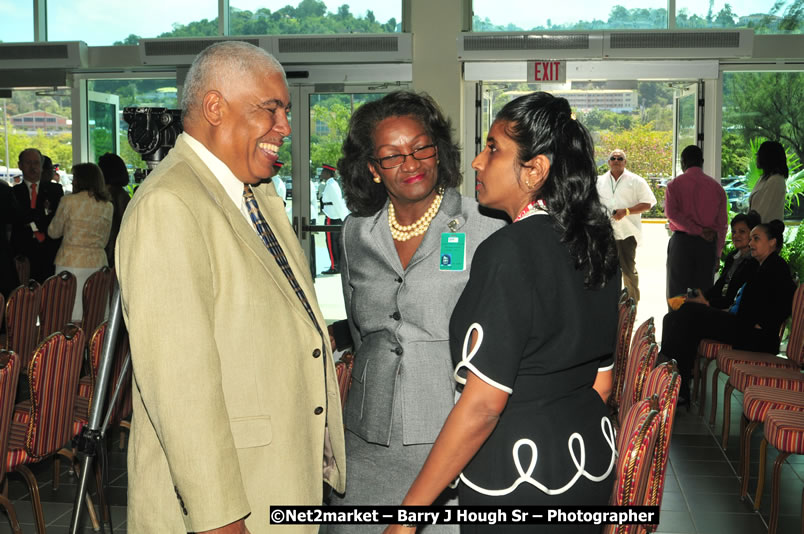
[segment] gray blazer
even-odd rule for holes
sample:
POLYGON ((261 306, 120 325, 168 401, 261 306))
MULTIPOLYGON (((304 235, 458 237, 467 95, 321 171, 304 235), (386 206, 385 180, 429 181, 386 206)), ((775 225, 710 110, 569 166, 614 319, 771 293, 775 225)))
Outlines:
POLYGON ((492 233, 505 225, 503 221, 480 215, 476 202, 449 188, 445 193, 440 209, 406 269, 402 268, 389 228, 387 205, 376 214, 368 217, 349 216, 345 221, 342 233, 342 279, 346 310, 355 350, 353 381, 345 408, 345 423, 347 428, 369 442, 389 445, 394 401, 402 403, 404 444, 433 443, 454 403, 455 385, 449 347, 448 325, 453 309, 468 279, 471 260, 478 245, 492 233), (466 233, 466 269, 461 272, 439 270, 441 233, 453 231, 466 233))

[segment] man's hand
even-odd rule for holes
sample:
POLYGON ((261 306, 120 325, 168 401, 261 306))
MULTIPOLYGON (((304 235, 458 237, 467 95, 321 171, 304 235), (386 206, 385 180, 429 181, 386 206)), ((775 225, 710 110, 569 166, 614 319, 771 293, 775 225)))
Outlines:
POLYGON ((251 534, 245 525, 245 519, 241 519, 225 526, 210 530, 197 533, 200 534, 251 534))
POLYGON ((717 233, 714 229, 708 228, 704 228, 702 231, 701 237, 707 241, 708 242, 712 242, 716 239, 717 235, 717 233))
POLYGON ((612 217, 613 220, 618 221, 625 217, 626 215, 626 210, 624 209, 616 209, 618 210, 614 210, 612 217))

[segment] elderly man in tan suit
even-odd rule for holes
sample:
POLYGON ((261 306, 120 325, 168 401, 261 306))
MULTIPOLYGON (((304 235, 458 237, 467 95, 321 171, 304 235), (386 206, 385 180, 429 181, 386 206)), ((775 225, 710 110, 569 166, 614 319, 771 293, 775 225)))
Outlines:
POLYGON ((341 409, 331 351, 306 261, 287 219, 283 204, 272 186, 251 187, 269 174, 284 138, 290 134, 288 89, 282 68, 271 55, 251 45, 233 41, 215 44, 197 56, 186 78, 183 105, 184 130, 175 146, 140 188, 125 214, 117 244, 117 265, 124 315, 130 334, 134 375, 134 411, 128 465, 128 532, 136 533, 216 532, 220 533, 317 532, 318 526, 270 527, 269 506, 282 504, 317 505, 322 503, 322 480, 341 492, 345 489, 345 461, 341 409))

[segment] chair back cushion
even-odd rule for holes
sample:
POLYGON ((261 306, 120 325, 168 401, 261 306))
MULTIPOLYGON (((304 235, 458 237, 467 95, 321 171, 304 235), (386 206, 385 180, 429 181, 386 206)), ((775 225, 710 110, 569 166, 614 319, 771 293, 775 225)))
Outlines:
POLYGON ((104 267, 94 273, 89 277, 84 285, 82 293, 83 303, 83 309, 82 328, 86 332, 93 332, 103 320, 107 309, 112 282, 111 268, 104 267))
POLYGON ((804 284, 798 286, 794 295, 792 307, 792 318, 786 354, 789 359, 795 362, 800 366, 804 365, 804 284))
POLYGON ((95 386, 101 358, 105 336, 107 331, 108 321, 104 321, 94 331, 90 339, 88 347, 89 363, 89 374, 91 390, 88 396, 89 400, 89 405, 88 410, 91 409, 92 402, 94 397, 95 386))
POLYGON ((651 370, 654 366, 658 353, 658 348, 657 344, 652 342, 652 336, 648 336, 642 338, 634 347, 635 351, 629 357, 625 375, 619 408, 620 423, 630 407, 643 398, 642 394, 646 378, 651 370))
POLYGON ((344 407, 347 399, 349 389, 351 385, 351 379, 354 360, 352 352, 348 352, 343 354, 340 360, 336 365, 336 371, 339 388, 342 408, 344 407))
POLYGON ((5 470, 7 449, 12 417, 20 372, 21 358, 15 353, 7 351, 0 351, 0 486, 5 476, 5 470))
POLYGON ((657 395, 659 400, 659 427, 653 463, 649 476, 646 505, 661 506, 669 450, 681 381, 681 377, 676 370, 675 362, 669 362, 658 366, 649 373, 643 392, 644 397, 657 395))
POLYGON ((40 320, 39 337, 40 342, 54 332, 63 330, 64 326, 72 320, 71 316, 76 295, 76 277, 68 271, 63 271, 48 278, 42 286, 39 316, 40 320))
POLYGON ((618 448, 619 454, 617 468, 617 479, 611 501, 612 505, 639 505, 645 502, 647 483, 658 434, 659 422, 658 411, 651 409, 650 402, 646 399, 632 406, 625 417, 618 438, 618 448))
POLYGON ((30 362, 33 351, 36 345, 37 328, 36 327, 37 317, 40 307, 41 287, 35 280, 30 280, 28 284, 15 288, 11 293, 6 304, 7 344, 5 348, 16 352, 22 359, 22 364, 26 369, 30 362))
MULTIPOLYGON (((111 378, 107 391, 107 406, 111 401, 112 396, 119 377, 123 370, 123 366, 130 349, 127 330, 123 327, 120 330, 116 344, 113 367, 111 378)), ((116 403, 112 409, 112 414, 110 418, 110 425, 116 424, 131 413, 132 409, 131 376, 131 366, 130 364, 123 378, 121 390, 116 403)))
POLYGON ((618 331, 614 353, 614 386, 613 390, 615 394, 612 400, 615 404, 619 402, 619 397, 618 393, 624 376, 628 353, 636 315, 636 307, 632 298, 628 298, 620 303, 618 315, 618 331))
POLYGON ((72 437, 71 432, 74 406, 78 385, 85 340, 82 329, 75 328, 69 337, 61 332, 54 333, 42 342, 35 352, 29 366, 28 372, 31 394, 31 406, 25 446, 28 456, 37 459, 53 453, 66 444, 72 437))

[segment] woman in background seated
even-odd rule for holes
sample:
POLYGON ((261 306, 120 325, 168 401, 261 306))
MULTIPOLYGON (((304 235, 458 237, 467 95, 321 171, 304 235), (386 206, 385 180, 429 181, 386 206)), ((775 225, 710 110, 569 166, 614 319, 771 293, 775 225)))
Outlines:
MULTIPOLYGON (((351 386, 344 410, 348 480, 344 497, 332 497, 332 505, 386 505, 400 502, 408 485, 414 480, 454 403, 455 390, 449 353, 448 319, 468 278, 476 247, 505 223, 480 214, 476 200, 464 197, 456 190, 461 181, 459 150, 452 138, 450 125, 431 97, 403 90, 362 105, 353 113, 338 165, 350 214, 345 220, 342 232, 341 274, 346 311, 354 345, 354 365, 351 386)), ((328 533, 382 532, 382 526, 330 525, 328 533)), ((424 533, 457 532, 457 525, 430 525, 424 533)), ((437 504, 446 504, 453 492, 444 494, 437 504)))
MULTIPOLYGON (((746 281, 752 277, 758 267, 758 263, 752 258, 750 251, 750 233, 752 229, 761 223, 759 213, 752 211, 747 214, 738 214, 730 222, 732 242, 735 249, 727 255, 720 276, 712 287, 704 291, 704 296, 712 308, 727 309, 732 305, 738 290, 746 281)), ((697 288, 702 292, 704 288, 697 288)))
POLYGON ((83 311, 82 300, 83 286, 90 275, 107 264, 107 256, 104 248, 108 241, 112 223, 113 210, 100 168, 93 163, 84 163, 73 166, 73 194, 65 196, 59 204, 57 211, 48 228, 48 235, 54 239, 64 236, 55 259, 56 272, 69 271, 76 277, 77 285, 76 297, 71 316, 73 320, 81 320, 83 311))
MULTIPOLYGON (((605 393, 611 386, 612 355, 615 344, 620 277, 612 227, 597 194, 593 142, 587 130, 574 118, 567 100, 544 93, 534 93, 512 100, 499 112, 489 132, 483 152, 472 163, 478 174, 478 200, 481 205, 505 211, 515 222, 490 236, 478 249, 467 284, 450 320, 450 345, 457 380, 466 385, 418 477, 403 500, 403 506, 430 505, 447 484, 459 477, 460 506, 539 505, 606 505, 611 495, 616 459, 614 434, 605 403, 594 387, 605 393)), ((600 532, 600 526, 590 525, 462 525, 461 532, 600 532)), ((389 532, 411 532, 413 526, 393 525, 389 532)))
POLYGON ((689 387, 694 359, 699 342, 705 338, 732 345, 735 348, 777 354, 779 347, 779 329, 791 312, 795 285, 788 265, 778 252, 783 246, 784 224, 779 220, 774 220, 769 223, 756 226, 750 233, 750 254, 759 265, 751 277, 739 288, 732 307, 727 311, 715 308, 705 296, 700 295, 690 298, 676 311, 669 314, 673 318, 665 321, 662 337, 662 357, 677 359, 682 377, 682 390, 679 396, 689 399, 689 387))

